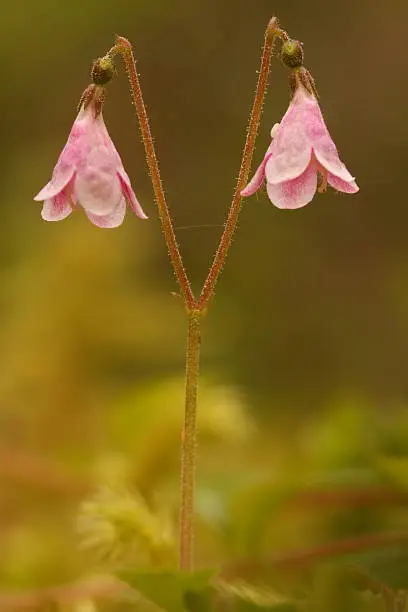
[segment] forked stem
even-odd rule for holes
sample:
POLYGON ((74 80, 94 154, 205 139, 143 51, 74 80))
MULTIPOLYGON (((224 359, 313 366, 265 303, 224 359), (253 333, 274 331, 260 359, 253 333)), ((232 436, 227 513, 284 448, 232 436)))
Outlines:
POLYGON ((180 570, 191 571, 193 567, 194 537, 196 449, 197 425, 197 399, 199 375, 200 331, 201 319, 214 293, 215 287, 226 258, 236 227, 241 206, 241 198, 240 193, 246 184, 252 160, 268 80, 270 61, 275 35, 285 39, 286 34, 277 28, 277 21, 275 17, 269 22, 266 32, 255 98, 251 112, 238 180, 222 237, 211 267, 198 300, 194 296, 183 264, 165 197, 147 114, 144 103, 131 43, 126 39, 118 36, 116 44, 107 55, 121 54, 125 63, 129 79, 132 97, 138 117, 148 165, 161 222, 172 265, 181 290, 188 318, 188 331, 186 355, 185 401, 185 416, 181 448, 181 494, 180 517, 180 570))
POLYGON ((274 39, 276 35, 285 37, 286 33, 277 28, 277 20, 274 16, 270 21, 266 30, 260 68, 255 96, 250 116, 236 188, 220 242, 197 303, 199 309, 206 309, 214 293, 217 282, 225 262, 237 225, 242 199, 240 193, 247 183, 256 141, 267 85, 274 39))

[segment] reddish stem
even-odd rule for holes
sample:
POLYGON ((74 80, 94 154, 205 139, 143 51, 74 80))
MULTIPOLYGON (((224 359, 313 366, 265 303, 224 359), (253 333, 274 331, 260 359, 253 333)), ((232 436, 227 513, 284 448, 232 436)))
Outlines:
POLYGON ((274 39, 276 35, 282 36, 282 31, 277 29, 277 20, 274 16, 270 21, 266 30, 259 74, 255 96, 250 116, 237 184, 222 236, 211 267, 202 289, 197 305, 200 310, 206 309, 214 293, 217 282, 225 262, 237 225, 242 199, 240 193, 247 183, 256 141, 267 85, 274 39))
POLYGON ((187 274, 185 270, 175 234, 162 183, 154 143, 144 102, 131 43, 125 38, 117 36, 116 45, 109 51, 110 56, 118 53, 122 55, 126 68, 129 80, 132 98, 136 109, 145 150, 147 162, 164 235, 173 269, 182 293, 187 309, 193 308, 195 300, 187 274))

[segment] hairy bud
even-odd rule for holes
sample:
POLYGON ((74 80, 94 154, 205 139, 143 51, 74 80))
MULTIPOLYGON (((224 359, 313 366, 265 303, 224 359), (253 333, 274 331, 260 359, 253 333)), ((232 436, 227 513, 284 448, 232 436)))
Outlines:
POLYGON ((91 73, 91 77, 94 84, 101 86, 106 85, 113 77, 115 73, 115 65, 112 58, 108 54, 105 57, 99 58, 94 62, 91 73))
POLYGON ((281 53, 281 57, 283 64, 289 68, 298 68, 303 66, 304 55, 303 50, 303 46, 301 42, 293 39, 289 39, 282 44, 281 53))

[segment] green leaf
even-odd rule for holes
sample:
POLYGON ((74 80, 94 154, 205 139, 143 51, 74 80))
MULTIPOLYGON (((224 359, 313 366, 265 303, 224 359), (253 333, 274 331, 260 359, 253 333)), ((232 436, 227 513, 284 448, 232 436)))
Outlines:
POLYGON ((201 606, 194 609, 195 610, 206 612, 207 608, 203 607, 206 601, 205 592, 215 574, 215 571, 205 570, 188 573, 175 570, 158 570, 156 571, 125 571, 119 572, 118 577, 149 600, 157 605, 166 612, 188 612, 192 611, 191 604, 192 601, 199 601, 201 606))

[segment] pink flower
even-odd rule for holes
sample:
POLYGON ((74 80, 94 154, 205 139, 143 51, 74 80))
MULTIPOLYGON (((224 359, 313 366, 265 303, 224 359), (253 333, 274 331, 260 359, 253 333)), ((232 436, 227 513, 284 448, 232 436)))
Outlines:
POLYGON ((272 140, 263 160, 252 179, 241 193, 242 196, 249 196, 255 193, 266 179, 268 197, 274 205, 283 209, 295 209, 306 205, 313 199, 318 183, 318 172, 321 176, 320 192, 326 191, 327 183, 337 190, 346 193, 356 193, 359 189, 353 177, 339 158, 336 147, 329 134, 316 98, 301 85, 298 85, 288 109, 280 124, 276 124, 271 132, 272 140))
POLYGON ((131 187, 130 179, 124 169, 119 155, 108 133, 101 112, 96 116, 94 104, 83 105, 76 118, 66 144, 55 166, 51 180, 33 199, 44 202, 41 214, 46 221, 59 221, 65 219, 80 204, 92 223, 103 228, 111 228, 119 226, 125 217, 126 202, 140 219, 147 219, 131 187))

